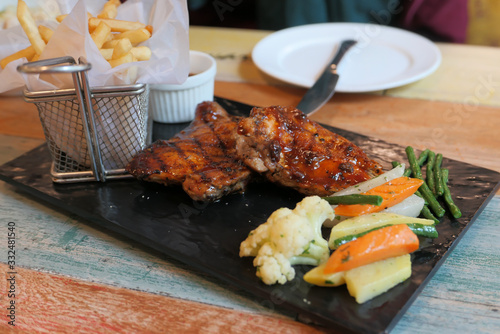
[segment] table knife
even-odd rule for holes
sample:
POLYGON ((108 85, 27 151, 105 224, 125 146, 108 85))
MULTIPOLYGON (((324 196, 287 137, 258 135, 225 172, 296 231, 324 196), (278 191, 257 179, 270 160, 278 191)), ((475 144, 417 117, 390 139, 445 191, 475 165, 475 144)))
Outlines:
POLYGON ((321 75, 311 88, 305 94, 297 106, 297 109, 301 110, 303 113, 308 114, 315 112, 320 108, 333 96, 339 77, 337 70, 338 64, 350 48, 358 42, 351 40, 344 40, 340 45, 337 52, 330 63, 326 67, 321 75))

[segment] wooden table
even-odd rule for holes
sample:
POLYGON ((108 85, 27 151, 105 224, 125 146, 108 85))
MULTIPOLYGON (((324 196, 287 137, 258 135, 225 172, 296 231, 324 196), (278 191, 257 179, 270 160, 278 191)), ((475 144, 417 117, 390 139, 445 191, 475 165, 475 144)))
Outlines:
MULTIPOLYGON (((160 333, 171 332, 246 333, 252 331, 262 333, 309 333, 335 331, 295 321, 295 315, 285 311, 267 309, 249 295, 180 263, 107 231, 95 227, 92 223, 36 200, 0 181, 0 214, 1 228, 0 273, 0 304, 2 311, 0 332, 61 333, 79 332, 98 333, 160 333), (7 277, 7 224, 15 222, 17 235, 16 254, 16 327, 9 326, 5 318, 8 286, 7 277)), ((439 44, 443 57, 442 65, 435 73, 416 83, 395 89, 367 94, 338 94, 319 111, 310 117, 314 120, 403 145, 411 145, 419 149, 428 147, 452 158, 500 172, 500 71, 497 62, 500 57, 500 49, 494 48, 439 44)), ((493 199, 391 333, 491 333, 500 330, 500 228, 500 197, 498 193, 493 199)), ((253 64, 249 55, 254 44, 270 32, 230 29, 192 27, 190 34, 191 49, 209 52, 219 60, 215 95, 255 105, 296 105, 305 90, 280 83, 262 74, 253 64)), ((0 163, 4 163, 45 142, 35 107, 22 101, 19 96, 4 97, 0 98, 0 163)))

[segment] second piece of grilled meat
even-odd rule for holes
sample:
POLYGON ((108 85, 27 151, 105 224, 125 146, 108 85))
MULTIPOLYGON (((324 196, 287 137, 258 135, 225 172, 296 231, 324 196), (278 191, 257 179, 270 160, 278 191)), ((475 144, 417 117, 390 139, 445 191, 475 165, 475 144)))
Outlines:
POLYGON ((318 124, 310 120, 299 109, 276 106, 264 108, 253 108, 250 117, 241 120, 238 128, 237 151, 246 164, 256 171, 264 175, 271 181, 295 189, 303 194, 325 196, 380 174, 383 170, 378 163, 372 160, 358 147, 343 137, 329 131, 318 124))
POLYGON ((127 171, 139 179, 168 185, 181 184, 184 190, 192 199, 202 201, 213 201, 227 194, 235 192, 243 192, 252 175, 251 171, 237 156, 235 149, 236 130, 238 118, 229 115, 221 106, 214 102, 202 102, 197 107, 195 119, 187 128, 168 140, 158 140, 137 154, 127 166, 127 171))

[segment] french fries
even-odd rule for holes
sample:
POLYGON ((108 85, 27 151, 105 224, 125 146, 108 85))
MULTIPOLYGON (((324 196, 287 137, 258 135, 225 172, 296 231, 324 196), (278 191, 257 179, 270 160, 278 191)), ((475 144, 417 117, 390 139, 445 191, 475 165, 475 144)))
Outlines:
POLYGON ((100 14, 97 15, 98 18, 110 19, 114 19, 116 17, 117 13, 117 9, 120 4, 121 4, 120 0, 109 0, 104 6, 100 14))
MULTIPOLYGON (((115 19, 120 5, 120 0, 108 0, 104 5, 100 13, 94 17, 89 13, 87 13, 89 31, 90 35, 101 54, 104 59, 108 61, 112 68, 129 62, 150 60, 152 54, 151 49, 146 46, 139 45, 151 38, 153 30, 152 26, 144 24, 140 22, 135 22, 115 19)), ((41 25, 37 27, 35 21, 28 8, 24 0, 18 0, 17 17, 21 25, 31 44, 30 46, 6 57, 0 61, 0 67, 3 69, 11 62, 18 59, 25 58, 29 61, 33 61, 38 60, 44 49, 53 35, 54 31, 46 26, 41 25)), ((56 16, 56 20, 60 23, 66 18, 67 14, 56 16)))
POLYGON ((113 48, 102 48, 99 50, 103 58, 108 61, 112 59, 113 52, 113 48))
POLYGON ((126 39, 130 40, 130 41, 134 47, 141 43, 147 40, 151 37, 151 33, 145 28, 141 28, 139 29, 126 31, 115 35, 113 37, 114 40, 127 38, 126 39))
POLYGON ((95 17, 89 17, 88 24, 95 43, 104 59, 106 59, 112 67, 135 61, 142 61, 149 60, 152 54, 151 50, 146 46, 140 46, 138 45, 152 37, 152 27, 139 22, 135 22, 120 20, 116 20, 117 10, 121 3, 120 0, 110 0, 105 3, 101 12, 95 17), (110 28, 102 31, 104 26, 110 28))
MULTIPOLYGON (((152 54, 151 49, 145 46, 136 46, 138 47, 133 47, 130 51, 134 57, 136 62, 137 61, 142 61, 149 60, 152 54)), ((113 53, 114 49, 112 48, 102 48, 99 50, 104 59, 109 61, 113 59, 113 53)))
POLYGON ((33 46, 30 46, 17 52, 6 57, 0 61, 0 65, 2 69, 6 67, 8 63, 18 59, 25 58, 29 60, 31 60, 36 54, 35 50, 33 46))
POLYGON ((131 42, 127 39, 120 39, 116 45, 113 49, 112 59, 117 59, 125 55, 131 51, 132 47, 132 46, 131 42))
POLYGON ((54 32, 53 30, 45 26, 41 25, 39 27, 38 25, 38 30, 42 38, 46 44, 48 43, 54 32))
POLYGON ((91 37, 98 48, 101 49, 103 44, 107 40, 108 36, 111 32, 111 28, 105 23, 104 22, 100 22, 99 24, 94 30, 91 34, 91 37))
POLYGON ((152 54, 151 49, 146 46, 136 46, 138 47, 133 47, 131 50, 132 54, 133 54, 137 61, 144 61, 149 60, 152 54))
POLYGON ((17 17, 21 25, 36 53, 40 55, 45 47, 46 43, 42 38, 35 23, 35 21, 29 10, 28 6, 26 4, 23 0, 18 0, 17 17))
MULTIPOLYGON (((61 14, 56 17, 56 21, 60 23, 69 15, 67 14, 61 14)), ((92 17, 92 14, 87 12, 87 17, 90 18, 92 17)))
POLYGON ((90 18, 88 22, 89 24, 89 29, 92 30, 94 29, 102 22, 106 23, 111 29, 112 32, 125 32, 130 30, 134 30, 144 28, 146 28, 146 25, 140 22, 135 22, 113 19, 106 19, 94 18, 90 18))
POLYGON ((130 52, 128 52, 128 53, 118 58, 109 60, 108 62, 110 63, 111 67, 115 67, 123 64, 133 62, 134 60, 133 54, 130 52))

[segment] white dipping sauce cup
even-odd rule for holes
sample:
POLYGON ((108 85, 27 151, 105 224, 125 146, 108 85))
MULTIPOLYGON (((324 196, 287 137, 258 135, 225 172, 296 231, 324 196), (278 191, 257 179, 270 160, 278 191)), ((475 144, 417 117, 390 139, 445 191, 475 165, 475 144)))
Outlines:
POLYGON ((165 84, 153 84, 149 85, 150 90, 149 95, 149 105, 150 115, 154 121, 164 123, 176 123, 187 122, 193 120, 195 115, 195 111, 198 104, 204 101, 212 101, 214 92, 214 82, 216 71, 216 62, 213 57, 205 53, 191 50, 189 53, 190 57, 190 75, 184 83, 179 85, 165 84))

